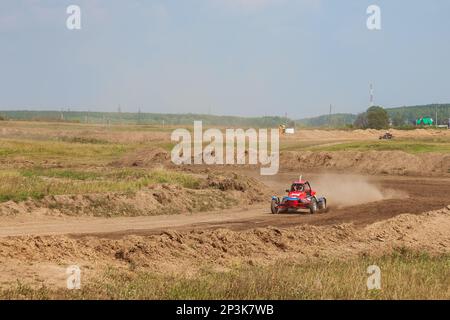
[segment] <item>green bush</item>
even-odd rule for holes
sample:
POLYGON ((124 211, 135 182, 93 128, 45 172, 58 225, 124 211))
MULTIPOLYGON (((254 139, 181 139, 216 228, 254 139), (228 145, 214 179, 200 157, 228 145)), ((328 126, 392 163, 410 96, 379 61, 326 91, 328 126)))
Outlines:
POLYGON ((384 129, 389 127, 389 117, 385 109, 379 106, 371 107, 365 112, 358 115, 353 125, 358 128, 362 128, 367 129, 365 128, 376 129, 384 129))

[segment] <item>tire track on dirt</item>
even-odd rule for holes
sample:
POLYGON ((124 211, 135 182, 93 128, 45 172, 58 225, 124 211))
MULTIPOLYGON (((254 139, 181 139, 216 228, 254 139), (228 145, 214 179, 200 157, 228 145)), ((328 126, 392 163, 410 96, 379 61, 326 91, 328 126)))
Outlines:
MULTIPOLYGON (((107 238, 119 238, 129 235, 148 235, 159 234, 169 229, 182 231, 203 230, 211 230, 224 228, 237 231, 270 226, 279 227, 290 227, 304 224, 317 225, 332 225, 346 223, 352 223, 359 228, 377 221, 385 220, 404 213, 416 214, 441 208, 450 203, 450 181, 446 179, 432 178, 426 179, 395 177, 386 176, 372 178, 372 182, 382 189, 387 189, 408 195, 399 199, 389 199, 346 207, 338 208, 331 203, 329 212, 312 215, 304 212, 274 215, 270 214, 269 203, 270 199, 264 204, 241 208, 230 209, 221 211, 187 214, 117 218, 110 218, 50 217, 46 216, 32 217, 5 217, 0 220, 0 237, 9 237, 25 235, 69 235, 76 238, 88 236, 107 238)), ((269 180, 262 181, 274 190, 278 190, 292 180, 293 174, 285 174, 273 179, 274 183, 269 180)), ((312 181, 316 179, 318 175, 311 175, 312 181)))

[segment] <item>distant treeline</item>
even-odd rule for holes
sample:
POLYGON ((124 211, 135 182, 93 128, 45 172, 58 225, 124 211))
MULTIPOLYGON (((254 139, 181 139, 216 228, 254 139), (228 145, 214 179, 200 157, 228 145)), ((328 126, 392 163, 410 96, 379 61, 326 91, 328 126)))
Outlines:
MULTIPOLYGON (((252 117, 227 116, 194 114, 190 113, 184 114, 136 113, 116 112, 92 112, 70 111, 0 111, 0 119, 47 121, 61 121, 81 123, 126 124, 171 125, 191 125, 195 121, 202 121, 205 126, 252 127, 268 128, 272 127, 276 127, 282 124, 299 127, 339 127, 352 126, 357 118, 357 114, 344 113, 325 115, 309 118, 294 120, 276 116, 252 117)), ((432 104, 425 105, 391 108, 385 109, 390 119, 395 126, 408 125, 414 125, 417 119, 424 117, 430 117, 435 120, 437 110, 438 124, 448 124, 450 116, 450 104, 432 104)))
MULTIPOLYGON (((431 104, 429 105, 408 106, 392 108, 386 108, 386 110, 390 119, 395 126, 410 125, 414 125, 417 119, 422 118, 429 117, 436 120, 436 111, 437 115, 438 124, 448 124, 450 117, 450 104, 431 104)), ((324 127, 328 126, 333 127, 341 127, 353 125, 357 117, 357 114, 344 113, 339 114, 325 115, 316 117, 301 119, 295 121, 298 126, 303 127, 324 127)))
POLYGON ((327 126, 334 127, 342 127, 353 124, 357 116, 355 114, 343 113, 338 113, 340 114, 325 115, 297 120, 295 121, 298 127, 323 127, 327 126))
POLYGON ((438 124, 448 124, 450 117, 450 104, 431 104, 429 105, 424 105, 404 107, 392 108, 386 109, 390 118, 394 123, 398 125, 402 123, 407 124, 415 124, 417 119, 429 117, 436 121, 436 112, 438 124))
POLYGON ((78 123, 115 124, 134 124, 157 125, 192 125, 194 121, 202 121, 205 126, 251 127, 258 127, 265 128, 276 127, 290 121, 285 118, 273 116, 257 117, 221 116, 216 115, 186 114, 170 114, 148 113, 104 112, 57 111, 0 111, 0 116, 6 119, 16 120, 49 121, 61 121, 78 123))

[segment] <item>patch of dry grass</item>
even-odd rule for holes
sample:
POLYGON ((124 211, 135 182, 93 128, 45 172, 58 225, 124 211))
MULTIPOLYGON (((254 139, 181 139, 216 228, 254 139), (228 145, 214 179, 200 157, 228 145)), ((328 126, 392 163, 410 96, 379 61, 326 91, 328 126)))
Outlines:
POLYGON ((198 188, 200 181, 196 176, 165 170, 155 169, 151 170, 139 169, 111 169, 107 170, 95 169, 88 170, 72 169, 62 169, 56 168, 52 169, 34 168, 35 169, 11 170, 0 170, 0 202, 12 200, 15 201, 22 201, 29 198, 36 199, 40 199, 48 195, 81 194, 111 192, 134 192, 153 184, 169 183, 192 189, 198 188))
POLYGON ((120 144, 75 143, 55 141, 20 140, 0 139, 0 156, 3 161, 7 161, 14 162, 18 157, 22 161, 29 161, 33 163, 55 161, 70 166, 82 164, 85 165, 96 165, 105 164, 121 156, 126 152, 134 149, 134 147, 120 144))
POLYGON ((0 290, 0 298, 5 299, 177 299, 381 299, 450 299, 450 255, 430 256, 425 253, 418 253, 406 251, 400 251, 396 253, 380 257, 363 257, 347 261, 336 260, 295 263, 282 261, 268 267, 254 266, 237 267, 227 272, 215 272, 207 269, 197 276, 165 276, 143 271, 132 271, 126 272, 109 269, 102 277, 83 285, 81 290, 73 291, 43 287, 35 289, 20 283, 13 288, 0 290), (381 290, 367 290, 367 267, 374 264, 381 268, 381 290))

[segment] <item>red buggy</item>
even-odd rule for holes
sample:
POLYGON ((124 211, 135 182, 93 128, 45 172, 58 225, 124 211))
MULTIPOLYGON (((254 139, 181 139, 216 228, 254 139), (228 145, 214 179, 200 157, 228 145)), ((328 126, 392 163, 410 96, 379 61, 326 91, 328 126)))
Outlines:
POLYGON ((316 191, 312 190, 309 182, 305 180, 299 180, 293 182, 290 189, 285 191, 289 194, 281 199, 275 196, 272 197, 271 206, 271 212, 274 214, 282 213, 290 211, 297 211, 301 209, 309 209, 310 213, 313 214, 319 211, 325 211, 327 208, 327 202, 325 197, 317 197, 316 191))

